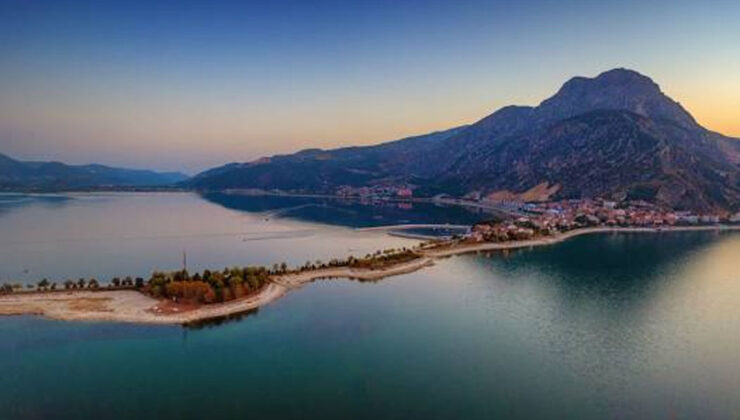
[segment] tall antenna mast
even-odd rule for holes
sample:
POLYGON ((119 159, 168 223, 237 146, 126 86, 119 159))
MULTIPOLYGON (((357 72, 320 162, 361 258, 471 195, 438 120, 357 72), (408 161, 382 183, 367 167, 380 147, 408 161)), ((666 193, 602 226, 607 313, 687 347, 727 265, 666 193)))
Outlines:
POLYGON ((187 271, 187 255, 185 250, 183 250, 183 271, 187 271))

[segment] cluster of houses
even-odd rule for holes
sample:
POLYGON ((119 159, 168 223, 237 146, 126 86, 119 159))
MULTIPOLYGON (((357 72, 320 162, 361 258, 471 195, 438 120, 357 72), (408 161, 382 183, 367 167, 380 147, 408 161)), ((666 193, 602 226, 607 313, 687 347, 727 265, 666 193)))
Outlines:
POLYGON ((599 199, 580 199, 554 202, 524 204, 521 208, 521 216, 498 222, 479 223, 472 228, 469 239, 476 242, 491 241, 497 242, 501 241, 529 239, 539 236, 552 235, 578 228, 602 226, 623 227, 652 227, 657 228, 670 226, 705 225, 724 223, 740 223, 740 212, 733 215, 708 213, 700 214, 689 212, 666 210, 643 201, 617 202, 599 199))

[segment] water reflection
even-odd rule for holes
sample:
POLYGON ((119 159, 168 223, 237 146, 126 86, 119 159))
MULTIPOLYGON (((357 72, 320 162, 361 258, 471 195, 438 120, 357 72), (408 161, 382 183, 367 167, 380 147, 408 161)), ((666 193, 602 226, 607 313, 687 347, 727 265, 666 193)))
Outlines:
POLYGON ((47 194, 31 195, 27 194, 5 193, 0 193, 0 218, 9 212, 20 210, 26 207, 33 206, 40 206, 52 210, 56 208, 60 208, 68 204, 71 199, 71 197, 65 195, 47 194))
POLYGON ((580 237, 558 245, 483 257, 467 256, 450 260, 444 272, 466 282, 461 298, 468 310, 477 306, 493 326, 483 329, 495 343, 518 343, 519 350, 533 355, 514 359, 559 366, 561 381, 572 381, 578 393, 601 405, 599 411, 615 416, 664 416, 672 409, 689 417, 700 414, 723 417, 738 407, 730 389, 740 390, 740 367, 734 362, 740 347, 737 333, 740 322, 740 234, 733 232, 682 233, 607 235, 580 237))
POLYGON ((305 221, 334 225, 353 227, 364 227, 413 223, 418 224, 472 224, 481 220, 496 217, 494 213, 480 209, 441 205, 424 202, 400 202, 394 201, 307 197, 283 196, 255 196, 220 193, 205 193, 200 196, 210 202, 216 203, 226 208, 254 213, 264 213, 265 217, 287 217, 305 221))
POLYGON ((259 312, 259 308, 254 308, 243 312, 231 314, 224 316, 216 317, 190 322, 183 324, 183 327, 189 330, 199 330, 207 328, 211 328, 221 326, 225 324, 239 322, 251 317, 256 317, 259 312))
MULTIPOLYGON (((479 282, 486 282, 498 292, 502 290, 518 290, 531 301, 544 302, 554 311, 573 317, 585 317, 610 323, 620 320, 627 323, 641 321, 648 311, 654 310, 657 300, 664 299, 666 294, 675 291, 679 281, 705 282, 713 276, 706 269, 696 274, 697 264, 704 260, 719 261, 714 256, 706 259, 701 256, 716 245, 723 249, 734 248, 740 256, 740 248, 735 243, 740 237, 737 233, 695 232, 668 232, 657 235, 640 233, 597 235, 579 237, 554 246, 491 253, 486 256, 464 256, 466 273, 488 273, 484 276, 470 275, 479 282)), ((726 274, 730 268, 726 266, 718 270, 726 274)), ((740 271, 740 265, 733 261, 736 271, 740 271)))
POLYGON ((557 286, 565 295, 576 296, 587 293, 589 297, 628 294, 654 287, 651 283, 686 258, 720 239, 730 237, 733 233, 703 232, 664 232, 659 234, 647 233, 618 233, 577 237, 552 247, 540 247, 489 253, 490 258, 477 258, 471 260, 500 276, 518 278, 533 272, 546 276, 546 282, 557 286))

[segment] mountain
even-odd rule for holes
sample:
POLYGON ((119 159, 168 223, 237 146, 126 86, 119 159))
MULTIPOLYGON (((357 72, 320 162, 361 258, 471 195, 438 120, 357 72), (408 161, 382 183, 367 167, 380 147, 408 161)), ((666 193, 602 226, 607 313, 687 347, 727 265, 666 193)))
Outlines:
POLYGON ((448 130, 415 137, 411 137, 374 146, 341 148, 327 151, 319 149, 307 149, 291 155, 274 156, 247 163, 233 163, 205 171, 186 181, 188 186, 205 189, 250 188, 277 189, 298 191, 331 192, 339 185, 361 186, 381 182, 404 182, 427 173, 429 168, 423 161, 418 159, 419 155, 434 154, 445 141, 462 132, 467 127, 459 127, 448 130))
POLYGON ((294 154, 264 158, 254 162, 230 164, 201 173, 186 183, 196 189, 252 188, 331 193, 343 185, 411 185, 416 195, 452 194, 461 195, 475 191, 494 199, 518 199, 530 201, 586 197, 608 197, 619 200, 640 198, 679 209, 737 209, 740 205, 740 140, 723 136, 701 127, 681 105, 665 95, 651 79, 632 70, 614 69, 592 78, 576 77, 566 82, 557 93, 535 107, 517 106, 505 107, 471 125, 368 147, 356 147, 328 150, 311 149, 294 154))
POLYGON ((172 172, 158 172, 146 170, 139 170, 111 167, 96 164, 86 165, 68 165, 58 162, 36 162, 16 160, 0 153, 0 190, 62 190, 110 187, 153 187, 171 185, 184 181, 188 177, 182 173, 172 172))

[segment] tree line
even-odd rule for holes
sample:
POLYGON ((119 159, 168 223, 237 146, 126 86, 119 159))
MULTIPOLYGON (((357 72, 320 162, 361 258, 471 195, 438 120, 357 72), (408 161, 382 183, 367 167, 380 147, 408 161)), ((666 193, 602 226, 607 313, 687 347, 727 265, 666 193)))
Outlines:
MULTIPOLYGON (((96 290, 102 287, 99 281, 94 278, 89 279, 81 278, 77 280, 68 279, 61 283, 51 282, 45 278, 33 284, 28 284, 24 285, 20 283, 11 284, 7 283, 0 285, 0 294, 8 294, 20 291, 24 289, 40 291, 73 290, 85 289, 96 290)), ((136 288, 142 288, 145 284, 144 278, 139 277, 135 278, 129 277, 122 278, 114 277, 105 287, 109 289, 136 288)))
POLYGON ((202 303, 215 303, 231 301, 257 292, 269 282, 271 273, 267 268, 259 266, 225 268, 221 271, 204 270, 202 274, 197 272, 191 276, 186 269, 172 272, 154 272, 148 282, 141 290, 155 298, 168 298, 179 302, 202 303))
MULTIPOLYGON (((361 257, 350 256, 344 259, 335 258, 325 262, 320 260, 308 261, 303 265, 290 269, 285 261, 269 268, 261 266, 236 267, 213 271, 205 270, 201 273, 190 274, 186 269, 169 272, 155 271, 148 280, 138 277, 114 277, 104 287, 96 278, 88 279, 80 278, 76 280, 69 279, 60 284, 52 282, 45 278, 34 284, 25 285, 25 289, 41 291, 117 289, 136 289, 155 298, 165 298, 180 302, 201 303, 205 304, 231 301, 257 292, 269 283, 271 276, 288 274, 329 268, 344 267, 363 269, 379 269, 413 260, 420 256, 415 250, 403 247, 379 250, 361 257)), ((20 283, 12 284, 6 283, 0 286, 0 294, 9 294, 23 290, 24 286, 20 283)))

